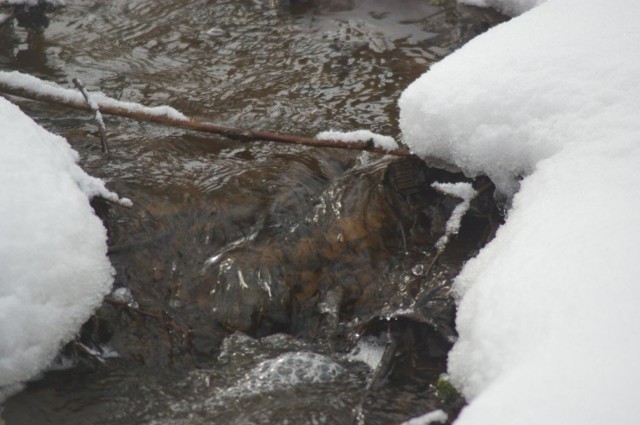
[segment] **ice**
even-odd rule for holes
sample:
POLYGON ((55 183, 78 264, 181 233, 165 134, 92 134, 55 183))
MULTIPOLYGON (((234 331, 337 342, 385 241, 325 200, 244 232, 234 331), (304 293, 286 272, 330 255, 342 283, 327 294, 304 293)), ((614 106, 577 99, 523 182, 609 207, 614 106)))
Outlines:
MULTIPOLYGON (((469 401, 456 424, 636 424, 640 413, 636 390, 640 387, 640 307, 640 263, 637 259, 640 245, 640 118, 640 31, 636 22, 640 16, 640 2, 633 0, 610 1, 600 0, 550 0, 477 37, 433 67, 402 94, 400 123, 404 141, 421 156, 431 155, 455 163, 469 175, 484 173, 493 179, 501 193, 511 199, 506 221, 492 242, 464 267, 453 288, 458 300, 457 328, 460 336, 450 355, 448 368, 452 381, 469 401)), ((505 7, 526 9, 524 2, 502 2, 505 7)))
POLYGON ((324 131, 317 134, 316 138, 320 140, 332 140, 348 142, 364 142, 371 141, 374 145, 376 147, 387 150, 393 150, 398 148, 397 142, 391 137, 374 133, 368 130, 358 130, 347 132, 332 131, 324 131))
POLYGON ((461 199, 461 202, 455 207, 445 225, 445 234, 436 241, 435 246, 440 253, 444 250, 451 236, 456 235, 460 228, 462 218, 466 213, 470 207, 470 203, 477 194, 470 183, 463 182, 453 183, 446 183, 434 182, 431 186, 437 190, 447 195, 461 199))
POLYGON ((72 338, 109 291, 114 273, 107 258, 106 230, 90 206, 88 198, 99 195, 118 201, 117 195, 108 191, 101 180, 89 176, 77 165, 78 155, 63 138, 52 134, 40 127, 6 99, 0 97, 0 236, 0 388, 7 389, 33 377, 52 361, 61 345, 72 338))

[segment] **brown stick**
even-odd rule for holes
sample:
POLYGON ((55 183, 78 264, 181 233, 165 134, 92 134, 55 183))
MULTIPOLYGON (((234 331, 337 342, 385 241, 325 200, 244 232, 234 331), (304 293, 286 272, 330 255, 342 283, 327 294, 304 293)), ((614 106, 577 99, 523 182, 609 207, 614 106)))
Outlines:
MULTIPOLYGON (((376 147, 371 140, 351 142, 336 140, 324 140, 294 135, 227 127, 201 121, 191 118, 180 119, 157 115, 102 103, 96 99, 99 108, 102 113, 165 125, 225 136, 230 139, 244 141, 267 141, 283 143, 356 150, 364 150, 377 153, 398 156, 407 156, 411 155, 410 151, 404 148, 399 148, 391 150, 387 150, 376 147)), ((23 87, 17 88, 0 81, 0 91, 11 95, 33 100, 64 105, 78 110, 91 111, 85 102, 62 98, 23 87)))
POLYGON ((101 113, 97 104, 93 102, 81 81, 77 78, 74 78, 72 81, 81 93, 85 99, 86 103, 94 114, 95 119, 98 127, 101 144, 102 152, 108 155, 109 151, 108 146, 106 140, 106 131, 103 119, 102 118, 101 113))
POLYGON ((186 339, 191 335, 192 331, 188 328, 184 328, 181 326, 164 310, 160 313, 144 310, 138 307, 131 306, 127 302, 121 301, 117 301, 109 298, 105 298, 104 302, 108 304, 121 307, 129 311, 131 311, 147 317, 151 317, 162 321, 166 321, 167 326, 172 329, 181 333, 181 336, 186 339))

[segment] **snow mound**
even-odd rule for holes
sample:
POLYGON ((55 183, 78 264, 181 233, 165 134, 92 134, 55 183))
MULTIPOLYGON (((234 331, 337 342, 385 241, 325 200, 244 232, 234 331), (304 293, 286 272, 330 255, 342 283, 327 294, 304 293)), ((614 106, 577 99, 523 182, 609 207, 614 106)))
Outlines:
POLYGON ((18 107, 0 97, 0 235, 0 389, 14 386, 35 376, 50 363, 63 343, 71 340, 111 288, 113 271, 107 258, 106 230, 89 205, 88 198, 99 195, 118 201, 118 197, 106 189, 103 182, 86 174, 76 163, 78 156, 62 137, 51 134, 22 113, 18 107))
MULTIPOLYGON (((640 14, 640 3, 634 0, 622 0, 614 4, 604 0, 551 0, 481 35, 435 66, 410 86, 400 98, 401 128, 405 142, 422 157, 431 155, 455 163, 471 175, 485 172, 512 201, 507 220, 491 243, 467 264, 453 287, 459 299, 457 323, 459 338, 449 357, 449 374, 470 403, 458 419, 457 424, 635 424, 640 416, 636 392, 640 384, 640 308, 636 305, 640 297, 638 250, 640 243, 640 118, 640 32, 636 21, 640 14)), ((514 7, 525 3, 501 1, 514 7)))

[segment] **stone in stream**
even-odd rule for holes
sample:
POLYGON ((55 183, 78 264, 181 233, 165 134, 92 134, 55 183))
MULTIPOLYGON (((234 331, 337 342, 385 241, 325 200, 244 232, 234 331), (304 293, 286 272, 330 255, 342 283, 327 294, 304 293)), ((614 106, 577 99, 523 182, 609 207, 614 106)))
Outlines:
MULTIPOLYGON (((212 286, 211 297, 213 316, 231 330, 240 331, 259 336, 277 332, 286 332, 307 337, 316 337, 328 316, 322 308, 331 297, 339 321, 361 320, 414 304, 417 297, 433 305, 438 299, 444 307, 440 313, 447 326, 435 326, 446 330, 446 338, 452 338, 454 333, 451 321, 454 306, 445 294, 450 282, 466 259, 487 241, 482 239, 489 222, 488 218, 479 216, 464 218, 462 231, 439 260, 439 264, 426 276, 411 272, 418 265, 425 269, 434 255, 433 244, 444 232, 444 226, 458 200, 445 196, 431 188, 431 183, 467 180, 462 174, 430 168, 421 160, 411 157, 398 160, 366 172, 354 170, 347 173, 350 183, 341 182, 329 184, 314 209, 294 223, 288 231, 275 233, 264 230, 241 249, 231 250, 223 254, 219 262, 206 273, 212 286), (436 297, 426 289, 430 284, 441 297, 436 297)), ((483 195, 475 204, 486 203, 488 197, 483 195)), ((421 314, 413 312, 414 319, 421 314)))

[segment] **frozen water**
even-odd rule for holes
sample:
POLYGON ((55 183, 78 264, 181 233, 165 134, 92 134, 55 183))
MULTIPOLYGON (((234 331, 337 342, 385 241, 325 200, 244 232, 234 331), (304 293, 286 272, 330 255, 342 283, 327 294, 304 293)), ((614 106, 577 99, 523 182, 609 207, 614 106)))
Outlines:
MULTIPOLYGON (((470 402, 457 420, 457 424, 635 424, 640 413, 636 392, 640 384, 640 310, 636 307, 640 296, 638 252, 640 229, 637 217, 640 206, 640 37, 637 20, 640 15, 640 3, 633 0, 610 1, 600 0, 550 0, 479 36, 439 63, 410 86, 400 98, 401 128, 405 142, 420 155, 432 155, 459 165, 468 175, 488 174, 503 194, 513 197, 506 221, 492 242, 467 264, 453 286, 459 300, 457 322, 459 338, 448 358, 452 380, 470 402)), ((499 1, 514 11, 523 11, 535 2, 499 1)))
POLYGON ((462 218, 466 213, 470 207, 470 203, 477 194, 470 183, 463 182, 453 183, 446 183, 434 182, 431 186, 437 190, 447 195, 458 198, 462 201, 455 207, 445 225, 445 234, 436 242, 435 246, 440 253, 444 250, 451 236, 456 235, 460 227, 462 218))

